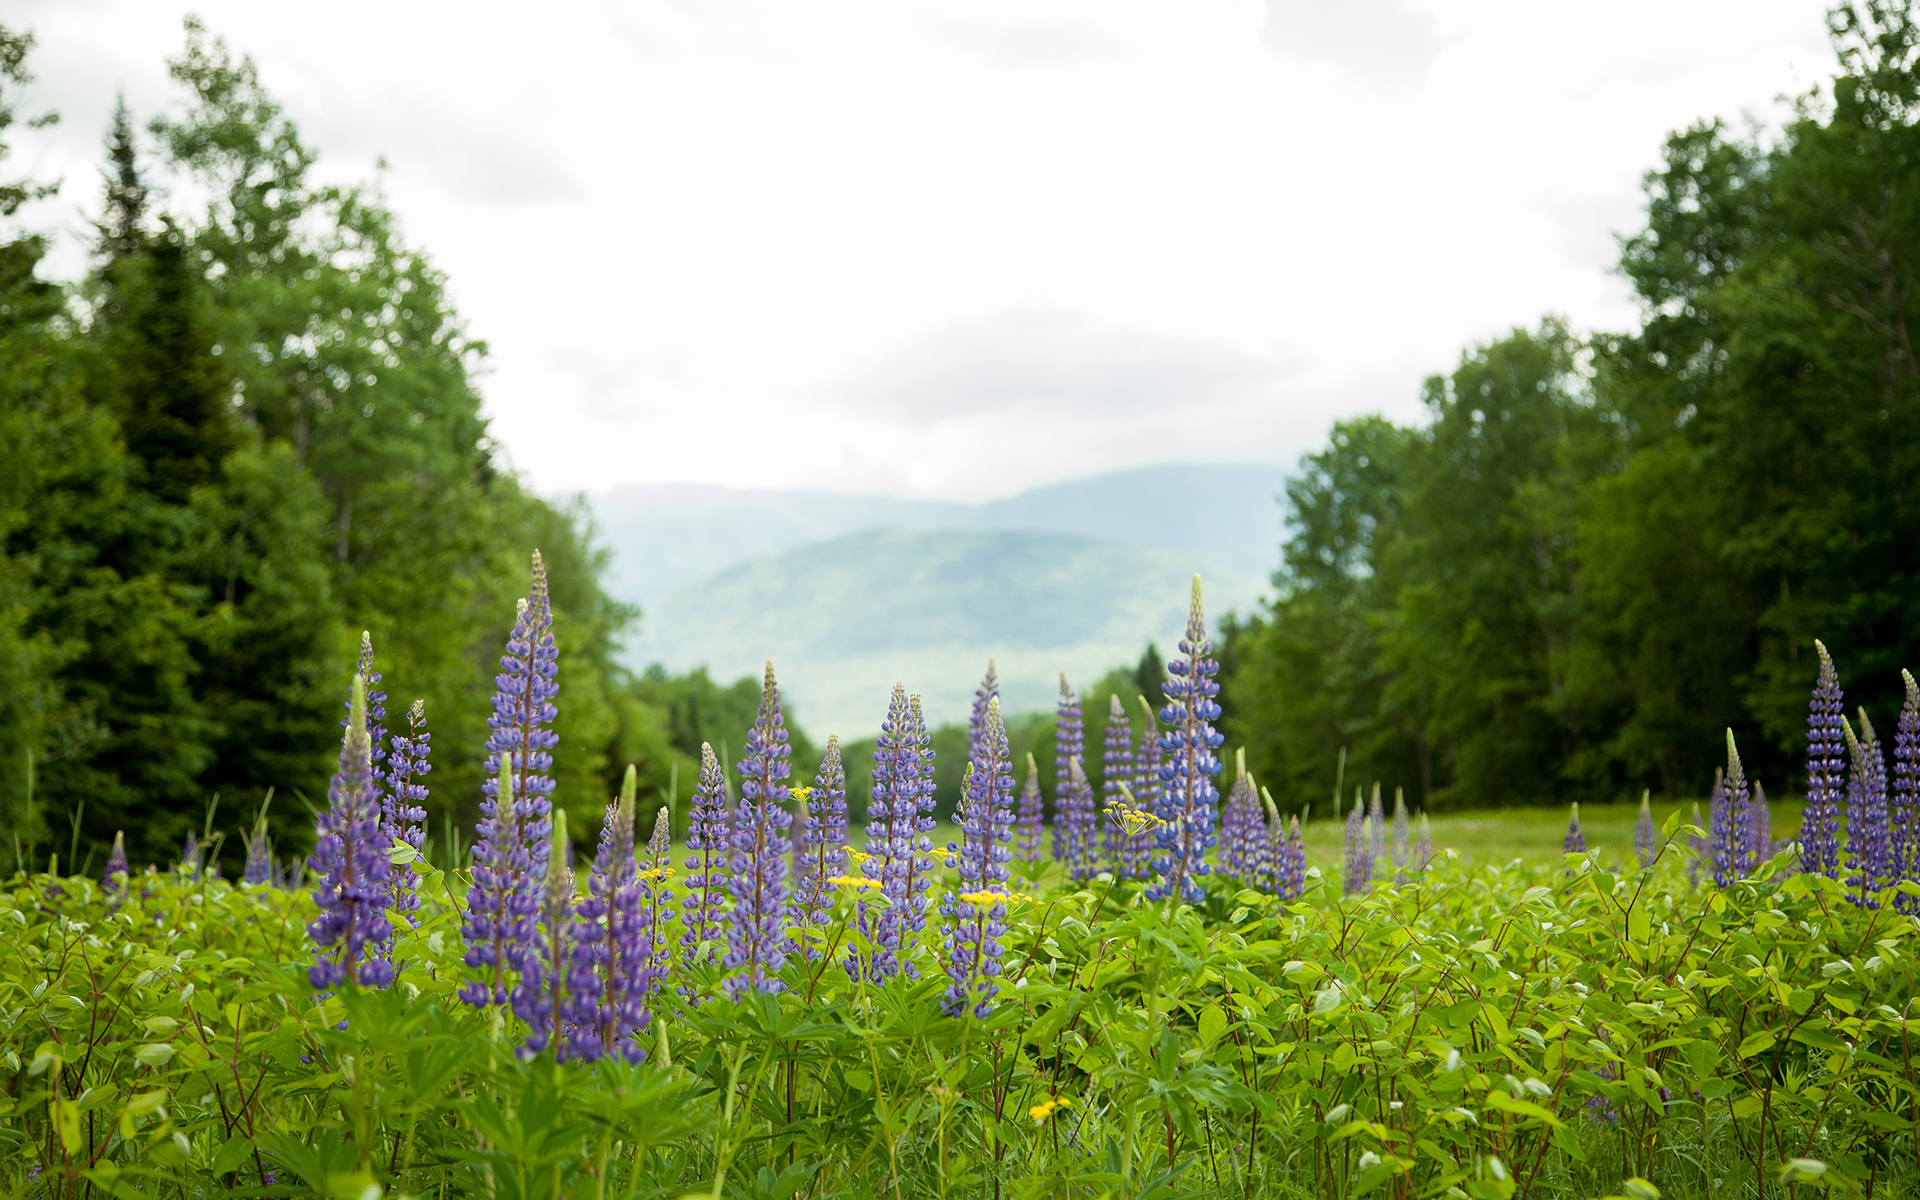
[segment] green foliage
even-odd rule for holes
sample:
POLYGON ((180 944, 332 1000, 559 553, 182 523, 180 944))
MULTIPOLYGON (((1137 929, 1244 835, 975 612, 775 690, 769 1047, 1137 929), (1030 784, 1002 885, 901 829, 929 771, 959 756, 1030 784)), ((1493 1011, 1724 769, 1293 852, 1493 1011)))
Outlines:
MULTIPOLYGON (((1781 859, 1727 891, 1685 887, 1671 842, 1653 869, 1615 875, 1594 858, 1490 868, 1443 856, 1430 872, 1350 898, 1317 880, 1290 906, 1213 881, 1205 904, 1191 908, 1143 903, 1134 885, 1045 886, 1012 912, 1002 999, 988 1020, 941 1017, 939 972, 874 986, 850 981, 833 952, 789 964, 786 994, 684 1007, 671 983, 710 990, 709 968, 680 968, 657 998, 646 1065, 519 1059, 515 1021, 458 1003, 462 881, 415 861, 426 902, 417 929, 396 918, 397 984, 316 998, 305 979, 308 895, 173 875, 135 875, 123 899, 80 877, 16 876, 0 894, 8 950, 0 966, 0 1187, 13 1195, 279 1195, 1154 1197, 1216 1195, 1785 1196, 1796 1182, 1891 1196, 1920 1184, 1920 1093, 1912 1061, 1920 971, 1914 918, 1852 907, 1834 882, 1783 873, 1781 859)), ((824 934, 834 948, 849 939, 850 896, 824 934)), ((938 950, 931 932, 917 952, 930 967, 938 950)))

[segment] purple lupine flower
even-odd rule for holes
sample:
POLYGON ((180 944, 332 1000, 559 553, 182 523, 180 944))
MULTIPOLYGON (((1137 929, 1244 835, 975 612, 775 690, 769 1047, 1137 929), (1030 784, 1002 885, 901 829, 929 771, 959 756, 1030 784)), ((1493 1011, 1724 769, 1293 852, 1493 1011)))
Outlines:
POLYGON ((199 875, 202 864, 202 852, 196 832, 189 830, 184 840, 179 863, 179 874, 192 879, 199 875))
POLYGON ((829 923, 834 886, 831 879, 846 874, 849 822, 844 771, 837 735, 830 735, 825 757, 805 801, 806 814, 800 846, 800 873, 792 917, 797 939, 810 960, 818 957, 819 951, 806 932, 829 923))
POLYGON ((263 811, 251 835, 243 837, 247 855, 242 881, 246 885, 265 885, 271 883, 273 875, 271 852, 264 812, 263 811))
MULTIPOLYGON (((1282 901, 1297 901, 1304 893, 1306 878, 1306 862, 1304 844, 1299 817, 1289 817, 1287 834, 1282 840, 1277 833, 1274 858, 1273 883, 1275 895, 1282 901)), ((1272 810, 1269 799, 1271 827, 1277 831, 1280 825, 1277 810, 1272 810)))
POLYGON ((685 929, 681 941, 688 963, 713 961, 723 936, 722 921, 726 897, 730 892, 728 859, 731 843, 732 816, 726 779, 716 754, 708 743, 701 744, 701 765, 689 815, 688 848, 692 852, 684 861, 689 873, 683 914, 685 929), (703 944, 708 948, 703 955, 699 949, 703 944))
POLYGON ((900 921, 895 907, 906 902, 908 868, 915 851, 914 831, 917 827, 918 750, 912 743, 911 707, 903 684, 895 684, 876 744, 866 825, 867 859, 862 872, 880 882, 880 897, 872 903, 863 897, 858 906, 858 926, 871 944, 871 956, 863 961, 858 949, 850 951, 845 964, 855 978, 884 979, 900 971, 900 921))
POLYGON ((910 938, 926 931, 931 900, 929 894, 936 866, 930 834, 937 824, 933 816, 935 804, 935 753, 924 715, 920 695, 909 696, 909 745, 913 752, 911 761, 915 775, 913 782, 913 809, 908 818, 913 836, 913 853, 908 857, 905 878, 906 903, 897 907, 901 920, 901 946, 909 955, 902 961, 902 969, 911 977, 917 977, 917 967, 911 960, 910 938))
MULTIPOLYGON (((1145 696, 1138 696, 1138 700, 1143 716, 1143 724, 1136 746, 1134 768, 1130 786, 1134 802, 1147 814, 1157 814, 1160 809, 1162 790, 1160 771, 1162 756, 1162 737, 1157 716, 1145 696)), ((1126 848, 1126 876, 1132 879, 1142 879, 1150 876, 1150 864, 1158 844, 1157 834, 1150 828, 1129 836, 1126 848)))
MULTIPOLYGON (((1619 1124, 1619 1114, 1612 1101, 1603 1094, 1597 1093, 1586 1101, 1585 1106, 1588 1118, 1597 1124, 1612 1126, 1619 1124)), ((1595 1075, 1602 1080, 1613 1081, 1620 1078, 1619 1065, 1610 1061, 1600 1064, 1594 1071, 1595 1075)))
POLYGON ((986 732, 986 714, 990 701, 999 695, 998 682, 994 660, 990 658, 981 684, 976 691, 970 715, 969 726, 968 753, 970 762, 986 732))
POLYGON ((130 875, 130 868, 124 845, 123 831, 116 831, 116 837, 104 870, 103 885, 106 892, 111 895, 124 895, 130 875))
POLYGON ((569 1050, 587 1061, 609 1054, 635 1064, 646 1057, 637 1037, 652 1019, 648 1001, 664 969, 660 958, 662 897, 665 887, 664 860, 657 860, 649 845, 649 870, 641 873, 635 860, 637 771, 629 765, 619 799, 607 808, 585 899, 576 906, 572 958, 578 1015, 569 1039, 569 1050))
POLYGON ((1658 856, 1658 837, 1650 806, 1650 789, 1643 789, 1643 797, 1635 823, 1634 844, 1637 857, 1642 868, 1650 868, 1658 856))
POLYGON ((584 1038, 571 1036, 593 1012, 593 970, 575 968, 576 952, 580 944, 574 910, 574 875, 563 813, 559 820, 550 821, 551 839, 538 894, 535 932, 520 962, 520 978, 510 997, 514 1013, 531 1028, 519 1052, 526 1059, 551 1049, 557 1060, 597 1058, 597 1046, 590 1026, 584 1026, 584 1038))
POLYGON ((1030 751, 1027 755, 1028 772, 1021 792, 1016 825, 1018 856, 1030 866, 1037 862, 1040 854, 1044 824, 1044 806, 1034 758, 1030 751))
POLYGON ((780 992, 786 985, 776 976, 786 962, 789 895, 788 870, 790 813, 785 808, 792 792, 784 782, 790 772, 790 748, 771 662, 766 667, 759 713, 747 736, 745 755, 737 767, 741 780, 741 799, 732 833, 732 905, 729 927, 729 950, 722 963, 729 974, 722 986, 735 999, 748 991, 780 992))
POLYGON ((1843 726, 1854 763, 1848 787, 1847 837, 1852 871, 1849 880, 1855 904, 1871 909, 1879 907, 1879 892, 1890 884, 1892 871, 1886 767, 1879 743, 1864 709, 1859 710, 1860 736, 1856 738, 1851 726, 1843 726))
POLYGON ((1432 833, 1430 821, 1424 809, 1419 818, 1419 825, 1414 854, 1416 866, 1423 872, 1429 868, 1433 857, 1432 833))
POLYGON ((1237 753, 1235 781, 1222 808, 1220 827, 1220 842, 1223 873, 1244 885, 1253 883, 1258 873, 1259 843, 1265 840, 1267 831, 1258 814, 1259 802, 1245 767, 1245 755, 1243 747, 1237 753))
MULTIPOLYGON (((382 676, 374 667, 370 633, 363 630, 356 669, 367 685, 367 729, 372 749, 371 755, 372 773, 376 794, 382 792, 386 776, 386 765, 388 742, 384 723, 386 694, 381 686, 382 676)), ((342 720, 343 731, 347 723, 342 720)))
POLYGON ((1396 787, 1394 808, 1392 816, 1392 853, 1396 874, 1403 872, 1410 862, 1410 839, 1409 816, 1404 797, 1404 788, 1396 787))
POLYGON ((1275 886, 1280 850, 1286 839, 1286 826, 1280 820, 1271 795, 1250 776, 1250 784, 1261 799, 1253 807, 1252 818, 1253 832, 1250 859, 1251 882, 1253 887, 1270 890, 1275 886))
POLYGON ((1127 878, 1126 846, 1129 836, 1125 824, 1112 814, 1115 805, 1123 801, 1122 785, 1130 781, 1134 766, 1134 738, 1130 719, 1117 694, 1109 694, 1109 711, 1103 737, 1101 813, 1106 817, 1100 823, 1103 856, 1115 879, 1127 878))
POLYGON ((1090 788, 1083 797, 1070 786, 1068 762, 1076 757, 1084 760, 1084 727, 1081 702, 1062 673, 1060 677, 1060 696, 1057 707, 1055 735, 1055 785, 1053 839, 1054 858, 1064 863, 1069 878, 1079 880, 1090 879, 1097 870, 1097 817, 1090 788))
POLYGON ((336 771, 329 789, 329 807, 316 816, 318 838, 309 866, 320 878, 313 897, 321 912, 307 929, 316 946, 318 961, 308 970, 312 987, 327 991, 345 982, 377 987, 391 983, 394 968, 381 955, 392 932, 386 918, 388 857, 379 840, 379 817, 372 776, 370 746, 365 719, 365 681, 356 674, 353 682, 350 715, 336 771))
POLYGON ((1204 894, 1198 879, 1211 872, 1205 856, 1216 843, 1215 827, 1219 795, 1213 779, 1222 767, 1214 752, 1225 740, 1212 726, 1223 712, 1214 698, 1219 692, 1217 661, 1208 656, 1212 645, 1205 632, 1200 576, 1194 576, 1188 625, 1179 645, 1180 654, 1167 662, 1168 677, 1163 688, 1168 703, 1159 716, 1174 728, 1162 738, 1160 817, 1166 823, 1156 830, 1161 851, 1154 864, 1160 879, 1145 891, 1150 900, 1170 898, 1196 903, 1204 894))
POLYGON ((1568 830, 1563 840, 1563 853, 1574 854, 1584 854, 1586 850, 1586 843, 1583 831, 1579 822, 1578 803, 1571 805, 1571 815, 1568 830))
POLYGON ((1802 868, 1805 873, 1840 878, 1839 825, 1846 784, 1846 762, 1844 700, 1832 659, 1823 643, 1815 641, 1819 664, 1817 679, 1810 698, 1808 719, 1806 800, 1800 834, 1802 868))
MULTIPOLYGON (((1902 670, 1905 698, 1896 729, 1890 816, 1893 858, 1891 873, 1895 882, 1907 881, 1920 882, 1920 688, 1911 672, 1902 670)), ((1896 909, 1905 914, 1920 914, 1920 898, 1902 893, 1895 898, 1896 909)))
POLYGON ((466 965, 481 969, 485 978, 464 985, 459 995, 472 1005, 506 1004, 511 996, 506 972, 517 971, 534 935, 551 843, 551 750, 558 740, 550 727, 557 714, 557 650, 551 630, 552 616, 543 561, 537 550, 533 552, 530 595, 516 605, 516 621, 503 654, 488 724, 486 770, 473 855, 473 881, 465 925, 466 965))
POLYGON ((651 960, 658 978, 663 978, 671 968, 673 953, 666 931, 675 914, 672 888, 669 881, 674 873, 671 855, 671 810, 664 806, 657 810, 653 831, 648 842, 646 858, 639 880, 648 915, 647 920, 652 946, 651 960))
POLYGON ((950 983, 941 1003, 947 1016, 960 1016, 970 1011, 978 1019, 990 1016, 1003 957, 1006 909, 1005 893, 1014 820, 1013 789, 1008 740, 997 696, 989 698, 984 730, 968 765, 959 819, 962 839, 958 849, 958 889, 948 893, 942 906, 946 965, 950 983))
POLYGON ((1737 842, 1732 805, 1726 792, 1724 771, 1716 768, 1716 779, 1708 799, 1708 855, 1711 866, 1711 875, 1716 885, 1723 886, 1738 874, 1735 851, 1737 842))
POLYGON ((1749 839, 1751 824, 1751 794, 1730 728, 1727 732, 1728 766, 1711 801, 1710 831, 1713 878, 1716 885, 1725 887, 1735 880, 1751 874, 1755 861, 1749 839))
POLYGON ((1371 800, 1367 818, 1370 835, 1370 851, 1373 862, 1378 866, 1384 866, 1387 860, 1386 833, 1386 820, 1382 802, 1382 793, 1380 785, 1376 780, 1373 786, 1371 800))
MULTIPOLYGON (((430 792, 422 780, 430 771, 431 734, 425 728, 424 701, 416 699, 407 711, 408 732, 389 737, 391 751, 386 762, 386 786, 383 797, 382 832, 390 847, 399 842, 418 854, 424 844, 426 812, 423 806, 430 792)), ((417 891, 419 876, 408 866, 394 872, 390 891, 393 910, 407 915, 410 922, 417 927, 416 913, 422 903, 417 891)))
POLYGON ((1373 873, 1373 862, 1370 832, 1362 805, 1356 803, 1347 813, 1345 831, 1345 865, 1343 887, 1345 894, 1363 893, 1370 885, 1373 873))

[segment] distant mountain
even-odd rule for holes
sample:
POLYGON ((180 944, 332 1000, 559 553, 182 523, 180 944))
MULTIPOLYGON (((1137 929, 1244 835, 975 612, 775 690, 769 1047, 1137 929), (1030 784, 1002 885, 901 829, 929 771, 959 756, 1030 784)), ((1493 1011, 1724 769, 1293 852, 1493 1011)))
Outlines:
POLYGON ((1210 627, 1228 610, 1249 611, 1264 591, 1260 578, 1211 568, 1189 553, 1066 534, 1004 531, 877 530, 790 549, 737 565, 653 603, 627 656, 636 666, 657 661, 676 672, 703 665, 722 681, 754 673, 771 657, 800 725, 821 738, 830 731, 852 740, 875 732, 896 679, 921 696, 932 724, 964 720, 988 656, 997 659, 1005 710, 1013 713, 1051 708, 1061 670, 1077 687, 1089 684, 1111 667, 1136 660, 1149 640, 1170 652, 1185 622, 1191 576, 1203 572, 1210 627))
POLYGON ((615 555, 608 583, 617 596, 649 607, 676 590, 750 559, 863 530, 898 529, 996 530, 1066 533, 1174 551, 1208 567, 1264 579, 1278 563, 1283 473, 1279 467, 1223 464, 1150 467, 1051 485, 986 504, 974 505, 810 492, 758 492, 688 484, 627 486, 590 498, 602 540, 615 555))

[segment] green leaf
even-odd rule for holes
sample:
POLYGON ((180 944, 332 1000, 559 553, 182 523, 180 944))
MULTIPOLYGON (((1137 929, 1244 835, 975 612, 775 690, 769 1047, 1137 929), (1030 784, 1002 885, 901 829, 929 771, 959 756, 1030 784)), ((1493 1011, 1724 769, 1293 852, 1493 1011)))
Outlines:
POLYGON ((1743 1058, 1752 1057, 1769 1049, 1776 1044, 1777 1038, 1772 1032, 1761 1030, 1747 1036, 1740 1045, 1737 1054, 1743 1058))
POLYGON ((144 1043, 134 1049, 133 1056, 139 1063, 157 1069, 165 1066, 175 1055, 175 1049, 168 1043, 144 1043))

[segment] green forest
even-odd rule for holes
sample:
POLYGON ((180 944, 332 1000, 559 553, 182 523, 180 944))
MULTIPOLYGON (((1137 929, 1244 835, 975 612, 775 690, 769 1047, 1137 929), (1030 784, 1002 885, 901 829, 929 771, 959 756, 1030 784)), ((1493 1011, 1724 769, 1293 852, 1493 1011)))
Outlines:
MULTIPOLYGON (((701 742, 737 743, 756 710, 758 682, 629 673, 616 656, 641 614, 609 596, 585 507, 534 496, 513 473, 480 413, 487 346, 468 332, 428 254, 406 241, 375 182, 346 188, 315 181, 316 151, 261 83, 253 63, 193 22, 170 68, 181 101, 162 116, 121 110, 103 136, 90 269, 73 282, 46 279, 47 232, 24 226, 19 210, 57 185, 19 175, 3 144, 35 121, 30 30, 0 28, 0 682, 0 833, 16 856, 97 853, 123 828, 136 862, 170 860, 186 833, 249 823, 264 804, 274 835, 300 843, 325 787, 361 630, 399 710, 421 697, 435 738, 433 836, 470 824, 479 790, 488 682, 536 546, 549 568, 563 672, 557 803, 591 819, 632 761, 649 805, 688 794, 701 742), (190 212, 151 199, 179 192, 209 198, 190 212)), ((1284 806, 1325 805, 1336 783, 1379 780, 1433 809, 1706 794, 1726 726, 1775 794, 1794 792, 1815 637, 1831 647, 1848 693, 1889 724, 1920 625, 1920 380, 1905 313, 1920 243, 1920 33, 1903 6, 1872 3, 1831 17, 1841 73, 1772 128, 1705 121, 1671 135, 1646 179, 1645 227, 1620 237, 1619 270, 1644 312, 1637 329, 1583 334, 1553 316, 1464 353, 1455 369, 1424 384, 1425 419, 1401 426, 1374 415, 1339 422, 1279 496, 1289 524, 1269 609, 1227 620, 1220 642, 1229 743, 1284 806)), ((1090 747, 1098 747, 1108 700, 1160 675, 1154 651, 1081 690, 1090 747)), ((1017 764, 1030 749, 1052 794, 1052 714, 1009 720, 1017 764)), ((960 754, 940 753, 943 812, 958 792, 960 754)), ((811 770, 824 749, 799 736, 796 713, 795 770, 811 770)), ((846 746, 858 813, 863 748, 846 746)))

